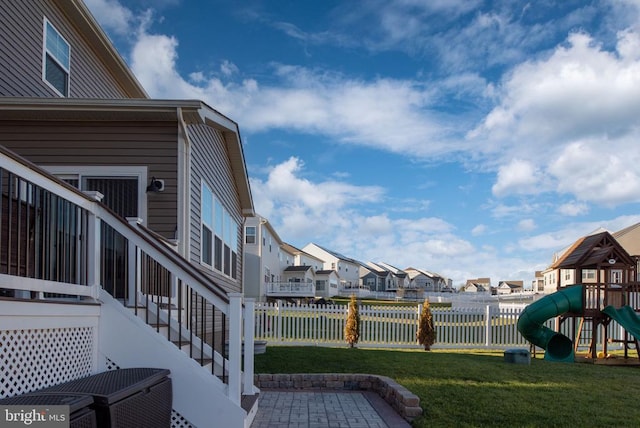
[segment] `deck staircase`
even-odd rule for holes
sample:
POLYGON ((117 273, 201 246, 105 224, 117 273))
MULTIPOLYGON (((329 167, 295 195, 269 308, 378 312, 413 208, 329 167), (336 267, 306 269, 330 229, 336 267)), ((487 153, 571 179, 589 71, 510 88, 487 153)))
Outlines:
MULTIPOLYGON (((228 293, 136 219, 125 221, 101 203, 98 195, 86 195, 0 146, 0 291, 4 298, 35 301, 96 302, 100 303, 99 320, 87 328, 95 330, 94 361, 90 368, 94 372, 127 367, 160 367, 170 369, 173 382, 174 427, 207 426, 249 427, 256 412, 258 389, 253 386, 253 352, 242 353, 243 339, 249 350, 253 348, 254 313, 253 301, 237 293, 228 293)), ((9 367, 6 372, 16 377, 34 367, 9 367)), ((82 324, 83 317, 67 322, 60 322, 61 326, 82 324)), ((20 317, 31 316, 17 312, 11 315, 19 326, 20 317)), ((32 330, 37 337, 46 337, 36 327, 32 330)), ((21 358, 14 358, 14 363, 20 365, 21 358)))
POLYGON ((160 318, 167 321, 155 322, 158 317, 154 308, 137 308, 127 307, 102 290, 98 298, 101 303, 101 322, 107 325, 100 329, 99 350, 100 364, 109 369, 144 366, 169 368, 173 383, 173 404, 172 427, 208 427, 214 420, 222 426, 249 427, 257 411, 257 389, 243 392, 239 403, 229 399, 227 395, 228 385, 224 382, 228 376, 228 364, 220 354, 191 332, 183 330, 179 337, 177 319, 168 320, 169 312, 160 308, 160 318), (150 322, 144 320, 153 312, 154 316, 150 322))

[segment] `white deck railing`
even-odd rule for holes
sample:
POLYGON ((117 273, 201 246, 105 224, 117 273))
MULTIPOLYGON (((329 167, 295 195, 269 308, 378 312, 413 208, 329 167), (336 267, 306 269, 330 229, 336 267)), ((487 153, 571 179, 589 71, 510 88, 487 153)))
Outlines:
POLYGON ((316 288, 313 282, 274 282, 266 284, 266 292, 267 296, 290 297, 314 297, 316 293, 316 288))
MULTIPOLYGON (((51 298, 73 300, 97 297, 100 287, 122 302, 135 307, 178 308, 169 312, 157 310, 149 323, 163 319, 169 326, 168 331, 188 332, 188 337, 173 337, 168 332, 166 340, 189 342, 200 355, 189 352, 192 359, 211 360, 212 373, 226 385, 227 396, 236 404, 240 403, 243 386, 247 393, 253 394, 253 352, 242 353, 243 327, 253 331, 253 302, 249 301, 244 309, 241 294, 229 294, 143 227, 135 222, 129 223, 109 210, 95 198, 82 193, 0 146, 0 295, 25 299, 51 298)), ((244 346, 253 350, 253 335, 246 335, 244 346)))
MULTIPOLYGON (((512 347, 524 347, 530 345, 517 330, 517 321, 525 305, 487 305, 483 307, 457 308, 431 308, 436 332, 436 341, 432 348, 467 348, 505 349, 512 347)), ((256 303, 256 340, 267 340, 269 345, 346 346, 343 333, 347 314, 347 305, 292 305, 281 303, 256 303)), ((392 348, 420 348, 416 336, 422 304, 406 306, 381 306, 359 305, 361 324, 358 346, 365 347, 392 348)), ((621 338, 624 333, 620 327, 611 322, 608 332, 610 339, 621 338)), ((560 332, 572 338, 570 322, 562 324, 560 332)), ((582 338, 580 346, 588 347, 590 338, 582 338)), ((551 319, 545 324, 551 328, 555 328, 555 319, 551 319)))

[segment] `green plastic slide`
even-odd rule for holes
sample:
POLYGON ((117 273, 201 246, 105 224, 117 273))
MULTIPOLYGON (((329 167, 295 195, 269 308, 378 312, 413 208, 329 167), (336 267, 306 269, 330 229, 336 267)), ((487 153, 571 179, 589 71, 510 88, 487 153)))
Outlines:
POLYGON ((527 306, 518 319, 517 329, 531 343, 545 350, 545 360, 561 362, 573 362, 575 358, 572 339, 543 325, 548 320, 568 312, 582 313, 583 309, 583 285, 575 285, 563 289, 542 298, 527 306))
POLYGON ((640 340, 640 318, 631 306, 624 306, 618 309, 612 306, 607 306, 601 311, 617 322, 626 330, 633 335, 636 339, 640 340))

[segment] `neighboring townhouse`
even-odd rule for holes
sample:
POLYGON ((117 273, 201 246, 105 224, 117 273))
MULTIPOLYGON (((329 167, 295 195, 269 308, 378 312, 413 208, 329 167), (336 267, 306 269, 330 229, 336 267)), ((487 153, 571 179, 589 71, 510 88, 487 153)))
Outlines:
POLYGON ((491 290, 491 282, 490 278, 478 278, 474 279, 467 279, 467 280, 463 288, 463 292, 472 292, 489 293, 491 290))
POLYGON ((544 291, 544 275, 542 271, 535 271, 534 278, 532 281, 532 291, 535 293, 543 293, 544 291))
POLYGON ((294 255, 294 265, 299 266, 312 266, 315 273, 315 297, 326 298, 330 298, 338 294, 340 278, 336 271, 323 269, 324 264, 322 260, 317 257, 307 253, 289 244, 284 243, 282 248, 294 255))
POLYGON ((500 281, 496 289, 496 293, 499 295, 504 295, 516 293, 520 293, 524 291, 524 281, 500 281))
POLYGON ((283 243, 278 234, 267 219, 259 215, 247 217, 245 224, 245 244, 244 248, 245 254, 245 295, 263 301, 269 296, 278 296, 276 289, 280 290, 278 284, 285 281, 282 275, 283 270, 290 265, 295 265, 295 255, 282 247, 283 243))
POLYGON ((453 291, 452 280, 450 279, 445 278, 442 276, 436 273, 430 273, 433 275, 435 284, 436 284, 436 290, 434 291, 443 292, 451 292, 453 291))
POLYGON ((395 291, 393 273, 387 269, 372 262, 368 262, 360 266, 360 272, 361 284, 371 291, 380 292, 395 291))
POLYGON ((283 281, 277 285, 289 296, 302 297, 315 297, 315 271, 312 266, 289 266, 283 270, 283 281))
POLYGON ((322 260, 281 240, 269 220, 259 215, 246 218, 245 229, 245 296, 254 298, 260 301, 283 299, 306 299, 318 297, 334 297, 338 292, 339 277, 336 272, 329 270, 323 270, 324 264, 322 260))
POLYGON ((440 275, 424 270, 411 267, 404 269, 409 278, 409 288, 418 288, 428 292, 440 292, 446 290, 448 291, 451 287, 450 281, 448 281, 440 275))
POLYGON ((323 261, 323 270, 335 270, 340 280, 340 289, 358 289, 360 282, 360 278, 359 269, 362 263, 331 250, 329 250, 314 243, 308 243, 302 250, 307 253, 320 259, 323 261))
MULTIPOLYGON (((255 213, 237 124, 201 101, 153 100, 146 93, 83 3, 77 0, 39 0, 20 2, 0 0, 3 15, 0 33, 0 147, 0 187, 2 191, 0 271, 0 288, 8 299, 0 301, 0 334, 17 340, 0 381, 0 385, 21 385, 10 389, 0 388, 0 397, 14 395, 109 369, 146 366, 170 368, 173 382, 173 420, 182 425, 206 426, 214 419, 224 426, 248 426, 257 410, 252 353, 241 356, 242 324, 253 319, 252 302, 242 305, 244 252, 243 223, 255 213), (67 357, 37 356, 51 347, 67 351, 67 357), (30 367, 31 361, 46 361, 48 367, 30 367), (142 319, 158 320, 152 330, 142 319), (198 366, 189 355, 200 355, 198 366), (88 344, 79 351, 78 341, 88 344), (35 343, 29 349, 19 343, 35 343)), ((244 337, 250 347, 253 337, 244 337)))
POLYGON ((409 278, 406 272, 397 268, 394 266, 384 262, 378 262, 376 264, 388 270, 393 273, 394 279, 394 286, 396 290, 398 289, 407 287, 409 283, 409 278))
POLYGON ((292 265, 303 266, 312 266, 316 272, 322 270, 324 264, 321 259, 305 252, 292 245, 284 242, 282 246, 284 250, 293 255, 293 261, 292 265))
POLYGON ((433 285, 431 277, 423 272, 422 270, 413 267, 409 267, 403 270, 407 273, 407 275, 409 282, 406 288, 413 289, 421 289, 423 290, 427 287, 433 285))
POLYGON ((315 272, 316 282, 315 280, 316 288, 316 296, 330 298, 336 296, 339 292, 339 283, 340 279, 336 271, 332 270, 319 270, 315 272))
MULTIPOLYGON (((633 257, 639 260, 636 271, 640 274, 640 223, 636 223, 612 234, 613 238, 633 257)), ((640 276, 636 280, 640 281, 640 276)))

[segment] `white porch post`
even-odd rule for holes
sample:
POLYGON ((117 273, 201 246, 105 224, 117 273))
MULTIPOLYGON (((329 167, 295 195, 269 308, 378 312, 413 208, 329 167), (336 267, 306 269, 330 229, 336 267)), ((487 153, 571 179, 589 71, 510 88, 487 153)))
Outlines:
MULTIPOLYGON (((128 266, 127 291, 128 299, 127 304, 131 306, 135 305, 137 289, 138 284, 140 284, 141 269, 140 250, 131 240, 128 241, 127 262, 128 266)), ((142 219, 137 217, 127 217, 126 219, 128 223, 134 227, 142 223, 142 219)))
POLYGON ((87 224, 88 228, 87 233, 87 285, 92 287, 92 297, 97 299, 99 294, 100 284, 100 270, 101 262, 100 257, 101 253, 100 249, 101 235, 100 220, 94 213, 90 212, 88 215, 87 224))
POLYGON ((242 349, 242 293, 229 293, 228 295, 230 300, 229 305, 229 353, 228 357, 229 365, 228 394, 229 399, 240 406, 241 400, 241 387, 242 377, 241 373, 242 349))
MULTIPOLYGON (((92 287, 92 297, 98 299, 100 288, 100 279, 101 253, 100 249, 101 237, 101 219, 96 215, 94 210, 88 211, 87 224, 87 240, 86 244, 87 258, 87 285, 92 287)), ((96 191, 84 191, 85 194, 96 201, 100 202, 104 195, 96 191)))
POLYGON ((245 299, 244 318, 244 369, 243 390, 246 395, 253 395, 255 392, 253 387, 254 385, 254 346, 255 324, 255 299, 251 298, 245 299))

